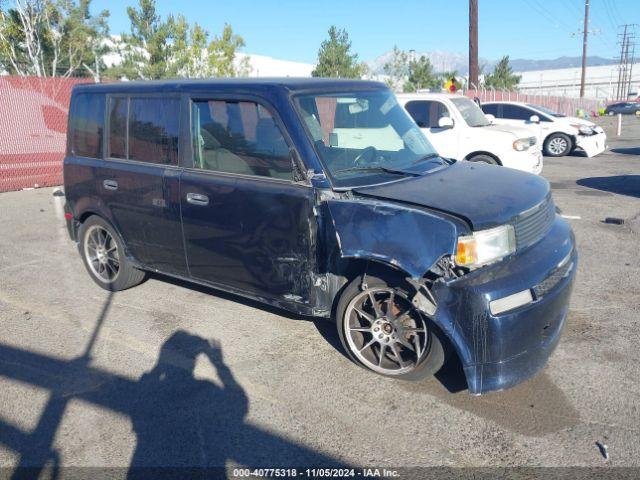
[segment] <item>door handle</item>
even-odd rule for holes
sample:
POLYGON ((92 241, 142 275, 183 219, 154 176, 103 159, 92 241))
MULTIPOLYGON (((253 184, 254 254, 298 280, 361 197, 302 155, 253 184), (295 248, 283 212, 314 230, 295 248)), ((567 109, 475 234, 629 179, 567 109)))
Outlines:
POLYGON ((117 181, 113 180, 104 180, 103 183, 104 188, 110 190, 117 190, 118 186, 118 185, 117 181))
POLYGON ((206 195, 195 193, 187 193, 186 198, 187 202, 194 205, 205 206, 209 204, 209 199, 206 195))

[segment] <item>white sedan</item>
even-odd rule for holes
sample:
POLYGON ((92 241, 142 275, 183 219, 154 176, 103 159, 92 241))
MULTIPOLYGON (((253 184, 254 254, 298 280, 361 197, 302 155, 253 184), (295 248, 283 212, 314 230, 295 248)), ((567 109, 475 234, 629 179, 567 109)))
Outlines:
POLYGON ((595 156, 606 149, 606 135, 602 128, 593 123, 583 119, 563 115, 541 106, 516 102, 489 102, 483 103, 481 107, 485 114, 495 117, 495 124, 516 125, 529 125, 538 123, 541 128, 544 153, 549 156, 558 157, 566 155, 576 148, 582 149, 588 157, 595 156))

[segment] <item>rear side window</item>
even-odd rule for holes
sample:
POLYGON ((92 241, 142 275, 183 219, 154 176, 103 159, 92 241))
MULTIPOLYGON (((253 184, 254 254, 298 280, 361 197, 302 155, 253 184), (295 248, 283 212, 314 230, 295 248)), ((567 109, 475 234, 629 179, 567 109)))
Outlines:
POLYGON ((102 158, 102 146, 104 131, 105 98, 104 94, 79 94, 74 97, 74 108, 73 106, 70 125, 71 141, 71 154, 75 156, 98 158, 102 158))
POLYGON ((270 112, 263 105, 248 101, 234 101, 210 100, 208 101, 193 101, 191 109, 192 125, 192 140, 194 156, 194 168, 230 173, 253 175, 292 180, 292 164, 289 149, 282 133, 270 112))
POLYGON ((114 158, 126 159, 165 165, 178 165, 179 119, 180 104, 178 98, 142 98, 112 97, 110 101, 109 132, 109 157, 114 158))

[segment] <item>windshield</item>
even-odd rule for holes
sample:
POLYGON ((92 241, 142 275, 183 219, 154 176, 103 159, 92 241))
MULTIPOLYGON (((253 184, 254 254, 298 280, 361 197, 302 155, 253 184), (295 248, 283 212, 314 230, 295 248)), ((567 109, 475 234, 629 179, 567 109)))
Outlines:
POLYGON ((458 110, 467 124, 471 127, 481 127, 490 125, 490 123, 487 119, 484 113, 476 103, 468 98, 464 97, 460 97, 456 98, 451 98, 451 101, 458 110))
POLYGON ((437 155, 436 151, 389 90, 353 91, 341 93, 324 93, 304 94, 294 97, 299 111, 320 156, 332 179, 334 186, 341 187, 357 186, 384 182, 417 175, 433 168, 441 168, 449 163, 437 155))
POLYGON ((529 107, 536 109, 548 115, 549 115, 560 118, 565 117, 565 115, 561 114, 550 109, 542 106, 532 104, 528 104, 529 107))

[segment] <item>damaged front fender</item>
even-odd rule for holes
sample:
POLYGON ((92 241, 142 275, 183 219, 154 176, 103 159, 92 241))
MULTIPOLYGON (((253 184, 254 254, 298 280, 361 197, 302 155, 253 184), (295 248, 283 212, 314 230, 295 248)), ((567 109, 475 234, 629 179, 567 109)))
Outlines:
POLYGON ((455 224, 447 219, 425 211, 413 208, 408 208, 385 202, 356 199, 330 199, 327 203, 341 256, 345 258, 358 258, 379 261, 400 269, 416 279, 420 278, 444 255, 453 255, 456 243, 457 233, 455 224))

